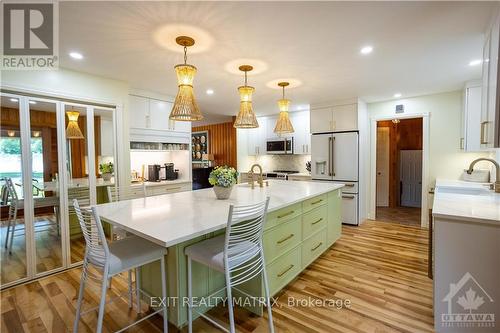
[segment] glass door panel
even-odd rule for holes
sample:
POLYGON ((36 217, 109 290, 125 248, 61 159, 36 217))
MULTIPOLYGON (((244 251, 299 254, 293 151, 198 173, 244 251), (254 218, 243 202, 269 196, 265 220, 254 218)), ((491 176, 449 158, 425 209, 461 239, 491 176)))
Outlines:
POLYGON ((23 180, 21 135, 20 118, 20 98, 2 95, 1 97, 0 128, 0 184, 1 188, 0 207, 1 212, 0 239, 2 255, 0 256, 1 278, 1 283, 4 284, 14 282, 27 276, 26 233, 26 226, 24 216, 24 193, 22 185, 23 180))
MULTIPOLYGON (((115 150, 114 109, 99 108, 97 107, 93 109, 94 113, 94 136, 96 175, 96 204, 108 202, 107 187, 114 186, 117 179, 116 175, 115 154, 115 150)), ((103 228, 107 237, 112 239, 112 229, 111 225, 103 221, 103 228)), ((113 232, 124 233, 123 231, 116 230, 113 232)))
POLYGON ((89 138, 87 134, 87 108, 83 106, 64 104, 66 136, 66 171, 67 177, 66 181, 68 204, 68 216, 70 255, 70 263, 76 263, 82 261, 85 253, 85 241, 78 222, 73 206, 74 198, 78 201, 79 205, 83 207, 91 204, 90 198, 90 194, 88 155, 88 142, 89 138))
POLYGON ((57 103, 34 99, 29 101, 31 152, 32 156, 32 168, 31 172, 33 204, 33 222, 35 253, 35 261, 36 273, 41 273, 63 267, 62 245, 60 197, 59 168, 59 154, 57 112, 57 103))

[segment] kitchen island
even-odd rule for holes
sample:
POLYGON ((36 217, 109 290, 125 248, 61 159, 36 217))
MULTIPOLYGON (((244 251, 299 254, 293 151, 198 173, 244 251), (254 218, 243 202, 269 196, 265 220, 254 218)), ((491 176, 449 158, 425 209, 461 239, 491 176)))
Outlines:
MULTIPOLYGON (((225 231, 230 204, 243 205, 262 201, 270 197, 269 209, 263 239, 267 271, 271 294, 275 294, 282 289, 341 236, 341 189, 343 185, 323 182, 288 182, 271 180, 268 187, 261 188, 257 185, 253 190, 247 183, 235 186, 229 200, 217 200, 212 189, 184 192, 98 205, 96 210, 102 219, 131 233, 168 248, 167 265, 168 294, 172 303, 169 306, 169 321, 179 328, 186 324, 187 310, 183 303, 186 293, 186 259, 184 253, 184 248, 199 241, 219 235, 225 231)), ((201 265, 193 264, 193 296, 224 296, 223 292, 218 292, 224 285, 224 275, 201 265)), ((142 268, 141 277, 141 287, 151 296, 161 295, 160 272, 160 263, 152 263, 142 268)), ((263 296, 261 279, 255 279, 242 287, 249 293, 256 296, 263 296)), ((261 308, 251 308, 253 312, 260 313, 261 308)))

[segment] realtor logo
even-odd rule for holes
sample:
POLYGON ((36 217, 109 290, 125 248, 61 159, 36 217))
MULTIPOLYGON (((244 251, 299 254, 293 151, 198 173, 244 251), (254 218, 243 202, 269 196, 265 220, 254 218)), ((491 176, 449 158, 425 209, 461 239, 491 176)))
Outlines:
POLYGON ((2 3, 3 18, 2 69, 25 70, 55 69, 57 66, 58 36, 56 27, 58 19, 57 10, 57 2, 52 3, 2 3))
POLYGON ((494 301, 471 274, 468 272, 455 284, 450 284, 450 289, 448 294, 444 297, 442 301, 447 303, 447 313, 441 314, 442 326, 447 327, 495 327, 495 314, 491 311, 487 311, 489 307, 494 301))

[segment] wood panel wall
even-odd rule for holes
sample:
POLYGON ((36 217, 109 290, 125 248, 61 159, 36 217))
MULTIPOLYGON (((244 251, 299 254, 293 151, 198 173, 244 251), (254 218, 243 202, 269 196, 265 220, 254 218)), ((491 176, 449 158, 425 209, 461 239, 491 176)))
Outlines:
POLYGON ((203 131, 209 131, 209 153, 214 155, 214 163, 216 166, 221 165, 228 165, 237 168, 237 142, 236 129, 233 125, 235 116, 233 118, 233 122, 229 122, 193 127, 192 132, 203 131))
POLYGON ((410 119, 401 119, 399 123, 394 123, 390 120, 377 122, 377 127, 389 127, 389 169, 389 207, 393 208, 400 205, 400 177, 399 173, 400 165, 400 150, 422 150, 423 138, 423 123, 422 118, 412 118, 410 119))

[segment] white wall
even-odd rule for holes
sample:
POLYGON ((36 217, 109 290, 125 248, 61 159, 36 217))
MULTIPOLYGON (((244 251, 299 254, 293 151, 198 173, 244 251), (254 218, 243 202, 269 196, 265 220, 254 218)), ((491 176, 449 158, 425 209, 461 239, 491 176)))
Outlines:
POLYGON ((462 173, 473 159, 480 157, 487 157, 491 154, 487 152, 464 152, 460 150, 461 127, 462 91, 460 91, 422 96, 412 98, 367 104, 368 106, 369 118, 390 117, 395 115, 395 106, 398 104, 403 104, 405 108, 404 114, 410 114, 429 113, 430 130, 429 137, 429 172, 430 186, 433 187, 436 178, 454 179, 458 179, 462 173))
POLYGON ((128 114, 128 96, 129 88, 128 83, 122 81, 114 80, 70 70, 59 68, 58 70, 50 71, 2 71, 1 84, 1 89, 11 90, 20 92, 37 93, 41 95, 75 100, 113 105, 117 106, 117 123, 119 127, 117 131, 118 139, 118 168, 120 176, 120 182, 128 182, 130 175, 130 160, 128 114))

